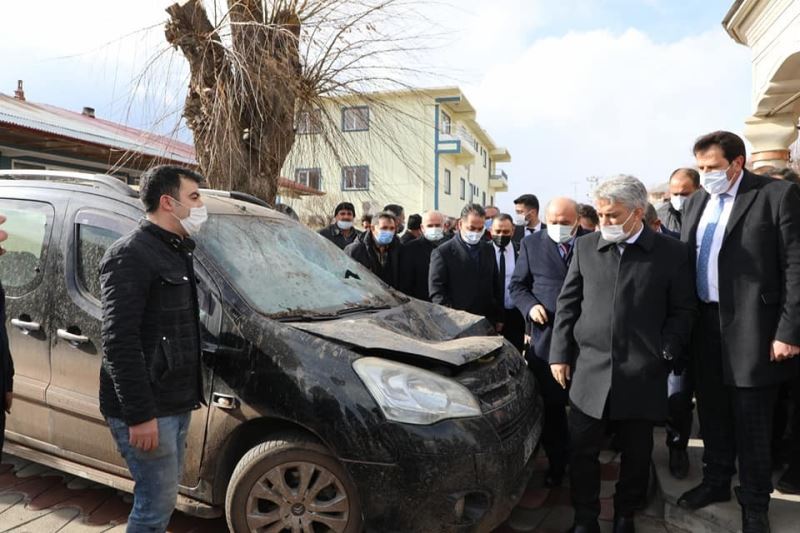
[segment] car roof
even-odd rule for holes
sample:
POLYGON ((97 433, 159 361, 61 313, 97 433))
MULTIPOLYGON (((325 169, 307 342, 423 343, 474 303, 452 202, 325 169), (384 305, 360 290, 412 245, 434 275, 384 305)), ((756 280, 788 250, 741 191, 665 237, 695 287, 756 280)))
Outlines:
MULTIPOLYGON (((68 171, 0 170, 0 190, 7 188, 15 188, 65 190, 90 194, 120 201, 143 210, 137 189, 132 188, 117 178, 107 175, 68 171)), ((290 218, 277 211, 255 203, 258 199, 242 193, 209 189, 200 189, 204 204, 210 214, 250 215, 284 219, 290 218), (232 195, 253 199, 244 200, 231 197, 232 195)))

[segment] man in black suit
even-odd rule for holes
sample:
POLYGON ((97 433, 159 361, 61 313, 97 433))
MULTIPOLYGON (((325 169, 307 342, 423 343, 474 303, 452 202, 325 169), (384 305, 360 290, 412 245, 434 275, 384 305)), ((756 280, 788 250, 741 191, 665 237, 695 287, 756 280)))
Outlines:
POLYGON ((515 231, 512 239, 515 243, 519 244, 523 238, 539 231, 545 227, 539 219, 539 202, 537 197, 532 194, 524 194, 514 200, 515 215, 514 213, 515 231))
POLYGON ((444 230, 444 216, 438 211, 423 212, 421 224, 422 237, 411 241, 403 246, 401 255, 400 278, 400 290, 408 295, 421 300, 430 301, 428 284, 431 254, 435 248, 445 241, 444 230))
POLYGON ((417 214, 413 214, 408 217, 408 221, 406 231, 400 238, 400 242, 404 245, 422 236, 421 222, 422 220, 421 215, 417 214))
POLYGON ((519 254, 519 247, 511 241, 514 228, 512 216, 505 214, 498 214, 492 221, 492 234, 491 241, 498 267, 499 276, 503 285, 503 298, 504 310, 502 322, 503 326, 502 335, 522 353, 524 347, 525 325, 524 317, 514 305, 510 292, 510 284, 519 254))
POLYGON ((575 201, 567 198, 556 198, 549 203, 546 212, 547 229, 522 239, 519 257, 511 282, 510 291, 515 304, 528 323, 531 339, 530 345, 525 354, 529 366, 537 379, 544 402, 545 411, 542 435, 542 445, 550 462, 544 485, 551 487, 561 485, 568 460, 567 393, 553 378, 548 361, 553 321, 556 310, 556 302, 566 276, 576 238, 586 233, 578 224, 578 207, 575 201))
POLYGON ((432 252, 429 276, 429 291, 432 302, 485 317, 493 324, 498 333, 502 331, 503 307, 503 289, 492 245, 483 239, 485 228, 485 210, 478 204, 467 204, 462 210, 457 230, 453 238, 442 244, 432 252))
POLYGON ((565 388, 571 379, 569 424, 571 441, 570 474, 572 502, 575 509, 575 532, 598 532, 600 477, 599 455, 607 428, 615 430, 622 455, 620 477, 614 499, 614 533, 634 532, 633 513, 645 505, 653 440, 653 425, 667 417, 667 376, 673 360, 685 353, 695 312, 695 303, 688 249, 685 244, 656 233, 642 223, 648 192, 640 181, 630 176, 623 176, 603 182, 594 193, 602 230, 576 239, 571 263, 557 303, 549 361, 554 378, 565 388))
POLYGON ((738 456, 740 486, 735 491, 742 510, 743 532, 750 533, 769 531, 768 508, 772 489, 770 446, 773 409, 780 384, 797 375, 800 350, 800 189, 790 183, 756 175, 744 169, 746 155, 744 142, 733 133, 718 131, 698 138, 694 151, 703 189, 692 196, 686 205, 682 229, 682 240, 689 243, 696 269, 696 288, 700 302, 700 316, 693 340, 693 349, 696 360, 696 390, 704 447, 703 483, 681 496, 678 503, 686 508, 694 509, 731 498, 730 485, 738 456))

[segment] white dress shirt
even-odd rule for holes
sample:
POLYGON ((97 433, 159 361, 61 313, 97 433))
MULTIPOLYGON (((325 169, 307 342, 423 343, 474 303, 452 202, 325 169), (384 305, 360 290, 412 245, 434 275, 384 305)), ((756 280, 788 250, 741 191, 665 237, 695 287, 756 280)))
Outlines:
MULTIPOLYGON (((515 308, 509 292, 509 286, 515 267, 515 257, 513 245, 514 244, 510 243, 505 248, 504 257, 506 268, 505 267, 504 292, 504 305, 506 309, 510 309, 515 308)), ((495 251, 496 261, 498 265, 498 272, 501 259, 500 248, 494 243, 492 243, 495 251)))
POLYGON ((642 232, 644 228, 643 222, 640 229, 634 234, 624 241, 625 246, 621 243, 617 244, 618 249, 620 253, 620 255, 624 254, 625 249, 626 245, 635 243, 638 239, 642 232))
MULTIPOLYGON (((743 172, 740 173, 733 185, 725 194, 722 212, 714 233, 710 251, 708 270, 709 301, 719 303, 718 260, 727 224, 731 214, 739 186, 742 180, 743 172)), ((708 200, 698 225, 696 236, 696 247, 697 257, 699 257, 704 232, 719 203, 720 195, 712 194, 708 200)))
POLYGON ((535 227, 532 228, 525 226, 524 236, 528 236, 533 234, 541 230, 542 228, 542 223, 540 220, 535 227))

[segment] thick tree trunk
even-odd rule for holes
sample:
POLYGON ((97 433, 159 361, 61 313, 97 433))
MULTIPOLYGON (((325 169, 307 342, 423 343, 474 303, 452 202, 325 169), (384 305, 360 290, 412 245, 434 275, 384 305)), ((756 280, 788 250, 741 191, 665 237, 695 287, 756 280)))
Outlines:
POLYGON ((294 143, 295 102, 301 93, 303 83, 298 44, 300 25, 297 15, 290 9, 277 9, 265 17, 260 0, 229 0, 232 35, 232 47, 226 48, 208 17, 201 0, 189 0, 181 4, 174 4, 166 9, 170 16, 165 33, 168 42, 182 51, 190 66, 190 83, 183 113, 194 136, 195 148, 201 171, 208 177, 212 187, 248 192, 273 203, 282 166, 294 143))

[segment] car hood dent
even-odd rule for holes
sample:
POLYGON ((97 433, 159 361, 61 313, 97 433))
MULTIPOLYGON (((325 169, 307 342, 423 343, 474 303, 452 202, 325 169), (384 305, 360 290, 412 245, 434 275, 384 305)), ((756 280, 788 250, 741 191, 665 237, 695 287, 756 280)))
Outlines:
POLYGON ((502 347, 505 343, 501 336, 485 336, 489 324, 481 317, 416 300, 406 304, 383 311, 328 321, 291 323, 292 327, 332 341, 344 343, 368 350, 389 351, 419 356, 458 366, 474 361, 502 347))

